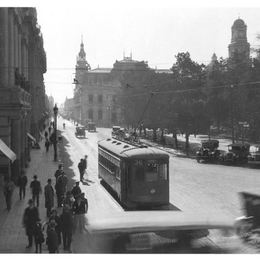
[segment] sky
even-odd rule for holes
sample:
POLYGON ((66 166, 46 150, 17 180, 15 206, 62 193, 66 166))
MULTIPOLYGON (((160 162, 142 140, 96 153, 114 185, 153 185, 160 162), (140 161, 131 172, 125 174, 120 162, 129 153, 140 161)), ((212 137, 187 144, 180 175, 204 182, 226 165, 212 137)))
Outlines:
POLYGON ((92 69, 98 67, 113 67, 114 61, 123 59, 123 52, 127 57, 132 53, 133 60, 146 61, 151 68, 170 68, 175 61, 175 56, 180 52, 189 52, 194 61, 205 64, 209 63, 213 53, 224 58, 228 56, 228 46, 231 40, 231 27, 234 21, 239 17, 244 20, 247 25, 247 32, 248 42, 254 47, 260 46, 260 42, 256 40, 256 36, 260 31, 260 4, 253 0, 242 1, 224 0, 215 1, 195 0, 197 1, 187 0, 178 1, 172 0, 97 0, 51 0, 35 0, 6 1, 0 0, 0 6, 37 7, 38 22, 41 27, 47 59, 47 71, 44 76, 47 95, 52 95, 58 104, 64 103, 65 99, 73 96, 74 85, 72 84, 75 72, 76 58, 80 49, 81 37, 83 41, 86 54, 86 58, 92 69))

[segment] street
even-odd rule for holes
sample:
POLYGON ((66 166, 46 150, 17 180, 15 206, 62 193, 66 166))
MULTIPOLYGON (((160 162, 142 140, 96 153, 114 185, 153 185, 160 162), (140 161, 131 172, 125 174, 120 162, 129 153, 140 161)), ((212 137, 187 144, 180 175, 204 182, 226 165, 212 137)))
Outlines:
MULTIPOLYGON (((197 163, 195 159, 181 158, 170 155, 170 202, 176 207, 183 211, 210 212, 213 214, 225 214, 235 219, 237 217, 243 214, 242 207, 239 199, 238 192, 245 191, 256 193, 260 193, 260 182, 259 169, 251 169, 243 167, 220 165, 197 163)), ((89 160, 88 173, 90 177, 96 184, 84 185, 83 188, 90 200, 93 195, 92 189, 99 191, 95 195, 106 208, 111 208, 111 210, 122 210, 119 206, 101 185, 99 185, 97 175, 98 171, 97 154, 97 141, 103 138, 111 136, 111 129, 102 128, 98 128, 96 133, 92 133, 86 132, 86 139, 75 138, 75 126, 70 122, 66 120, 66 129, 63 133, 64 139, 69 140, 69 145, 64 146, 70 157, 72 165, 68 166, 78 173, 77 166, 78 161, 85 154, 89 154, 89 160), (105 197, 104 201, 101 197, 105 197)), ((90 202, 90 207, 89 214, 94 214, 94 206, 98 211, 98 208, 103 208, 96 204, 92 206, 90 202)), ((72 178, 78 179, 77 175, 72 178)))
MULTIPOLYGON (((170 202, 173 206, 182 211, 199 214, 206 214, 210 216, 226 216, 232 219, 243 215, 243 210, 239 199, 238 192, 245 191, 259 193, 260 181, 259 170, 242 167, 208 164, 198 163, 193 159, 176 157, 170 154, 170 202)), ((80 184, 82 191, 85 192, 89 202, 89 207, 88 216, 100 216, 109 215, 116 211, 124 211, 120 206, 99 182, 97 175, 98 173, 98 151, 97 140, 111 136, 111 129, 102 128, 98 128, 96 133, 86 132, 86 138, 77 138, 75 135, 75 127, 71 122, 64 120, 66 123, 66 128, 62 133, 65 144, 65 150, 69 156, 69 160, 65 160, 65 169, 71 169, 74 173, 71 179, 78 180, 79 176, 77 168, 77 164, 82 156, 88 153, 88 173, 87 178, 94 182, 88 182, 89 185, 84 184, 80 184)), ((88 252, 82 249, 86 243, 82 236, 78 235, 75 239, 73 245, 75 252, 88 252)), ((243 248, 243 252, 247 252, 248 248, 243 248)), ((63 120, 59 120, 60 128, 63 120)))

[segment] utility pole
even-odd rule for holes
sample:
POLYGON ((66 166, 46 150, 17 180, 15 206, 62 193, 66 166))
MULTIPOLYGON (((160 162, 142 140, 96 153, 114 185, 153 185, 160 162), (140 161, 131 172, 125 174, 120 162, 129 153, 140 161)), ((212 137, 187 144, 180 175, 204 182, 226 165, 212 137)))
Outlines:
POLYGON ((233 93, 233 89, 234 85, 229 86, 231 87, 231 127, 232 139, 232 143, 233 145, 235 141, 234 130, 234 108, 233 93))

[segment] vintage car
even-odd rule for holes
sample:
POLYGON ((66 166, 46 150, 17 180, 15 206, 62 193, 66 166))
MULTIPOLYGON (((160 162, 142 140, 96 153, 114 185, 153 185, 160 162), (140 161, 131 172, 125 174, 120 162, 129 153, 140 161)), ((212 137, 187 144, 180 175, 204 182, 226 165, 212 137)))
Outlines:
POLYGON ((203 140, 201 143, 201 147, 199 151, 196 152, 196 158, 197 162, 203 161, 207 162, 211 162, 219 160, 220 152, 217 148, 219 147, 219 141, 217 140, 203 140))
POLYGON ((255 194, 250 192, 241 192, 239 193, 242 204, 242 206, 244 210, 244 216, 242 216, 236 219, 235 224, 235 229, 238 236, 245 242, 247 242, 254 245, 260 246, 260 195, 255 194))
POLYGON ((88 132, 96 132, 96 126, 94 122, 88 122, 87 127, 88 132))
POLYGON ((119 129, 120 131, 120 126, 113 126, 112 129, 112 137, 116 137, 116 134, 117 136, 119 129))
POLYGON ((230 163, 246 163, 248 162, 248 158, 250 146, 250 144, 246 143, 236 143, 228 145, 228 152, 223 155, 222 156, 221 158, 223 162, 230 163))
POLYGON ((254 165, 255 166, 260 165, 260 146, 254 146, 256 147, 252 147, 252 151, 251 149, 250 152, 248 156, 248 162, 250 165, 254 165))
POLYGON ((210 216, 194 213, 187 213, 180 211, 167 211, 132 211, 118 212, 107 215, 95 216, 88 215, 87 217, 85 228, 87 230, 73 248, 78 253, 122 253, 129 254, 144 253, 146 254, 157 253, 236 253, 243 252, 241 242, 239 238, 233 239, 232 244, 228 242, 230 238, 225 234, 234 232, 233 227, 234 220, 224 215, 219 214, 209 217, 210 216), (215 235, 218 239, 211 239, 215 235))
POLYGON ((78 126, 77 125, 75 134, 78 138, 78 136, 82 136, 85 137, 85 127, 82 127, 78 126))

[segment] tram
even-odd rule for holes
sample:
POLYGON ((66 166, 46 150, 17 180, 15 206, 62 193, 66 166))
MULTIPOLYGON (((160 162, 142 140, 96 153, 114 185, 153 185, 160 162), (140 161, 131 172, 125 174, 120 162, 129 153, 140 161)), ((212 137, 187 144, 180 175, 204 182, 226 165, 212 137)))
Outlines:
POLYGON ((98 142, 98 175, 101 180, 112 192, 123 207, 127 209, 137 209, 143 207, 153 207, 165 205, 169 205, 169 156, 167 153, 155 148, 126 142, 112 138, 108 138, 98 142))

